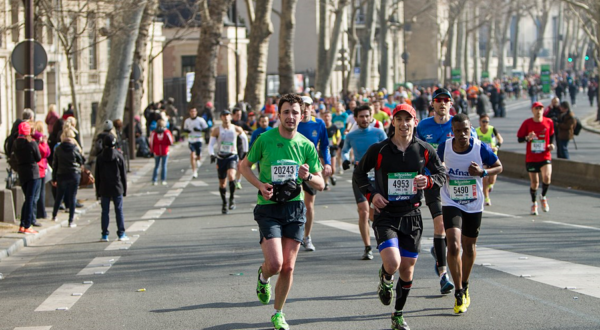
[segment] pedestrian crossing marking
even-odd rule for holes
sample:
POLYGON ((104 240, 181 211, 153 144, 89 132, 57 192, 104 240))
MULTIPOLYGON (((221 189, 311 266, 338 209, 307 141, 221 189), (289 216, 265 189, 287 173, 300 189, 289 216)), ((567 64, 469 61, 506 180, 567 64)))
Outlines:
POLYGON ((159 218, 166 210, 166 208, 161 208, 159 209, 155 209, 149 210, 140 218, 143 219, 152 219, 159 218))
POLYGON ((131 246, 131 245, 135 243, 139 237, 133 236, 135 237, 129 237, 131 238, 127 241, 119 241, 117 240, 113 242, 108 246, 105 249, 105 251, 122 250, 128 250, 131 246))
POLYGON ((158 201, 154 206, 155 207, 167 207, 171 205, 171 204, 175 199, 175 197, 164 197, 158 201))
POLYGON ((147 230, 156 221, 152 220, 148 220, 150 221, 137 221, 135 222, 128 228, 126 230, 127 233, 134 232, 143 232, 147 230))
POLYGON ((184 190, 182 189, 172 189, 174 190, 170 190, 163 196, 166 197, 178 197, 181 193, 184 190))
POLYGON ((196 180, 198 181, 191 181, 190 184, 196 187, 202 187, 209 186, 209 184, 201 180, 196 180))
POLYGON ((15 330, 49 330, 53 327, 51 326, 38 326, 36 327, 17 327, 13 329, 15 330))
POLYGON ((39 306, 35 310, 36 312, 45 311, 56 311, 58 310, 62 311, 70 309, 82 296, 93 284, 73 283, 65 283, 56 290, 39 306), (78 293, 82 295, 73 295, 74 293, 78 293))
POLYGON ((566 226, 583 229, 593 230, 600 231, 600 228, 588 226, 571 224, 564 223, 552 221, 543 221, 546 223, 554 224, 559 225, 566 226))
POLYGON ((85 275, 102 275, 107 272, 110 268, 121 256, 114 256, 112 257, 97 257, 93 259, 90 263, 77 274, 78 276, 85 275))

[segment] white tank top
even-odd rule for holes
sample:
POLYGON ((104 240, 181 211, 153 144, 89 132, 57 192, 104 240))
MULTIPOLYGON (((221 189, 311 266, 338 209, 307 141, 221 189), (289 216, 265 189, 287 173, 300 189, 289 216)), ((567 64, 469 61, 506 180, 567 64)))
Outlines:
POLYGON ((453 151, 452 144, 453 137, 446 141, 444 152, 444 161, 448 180, 441 191, 442 206, 452 206, 468 213, 477 213, 483 211, 483 186, 481 177, 474 177, 469 175, 468 170, 472 161, 478 164, 483 168, 481 156, 481 141, 477 139, 473 139, 473 146, 470 152, 466 154, 458 154, 453 151))
POLYGON ((231 125, 226 130, 223 126, 219 126, 219 135, 217 141, 217 148, 216 152, 219 157, 223 158, 227 158, 233 155, 238 155, 237 148, 237 135, 235 130, 235 126, 231 125))

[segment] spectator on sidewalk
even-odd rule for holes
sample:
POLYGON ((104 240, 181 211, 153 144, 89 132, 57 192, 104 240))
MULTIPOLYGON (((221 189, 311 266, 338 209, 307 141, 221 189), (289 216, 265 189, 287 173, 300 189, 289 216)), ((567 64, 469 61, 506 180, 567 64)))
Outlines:
POLYGON ((125 166, 125 161, 121 153, 115 149, 118 140, 112 135, 105 135, 103 143, 103 149, 98 157, 95 169, 95 179, 96 197, 101 200, 101 226, 102 232, 101 241, 108 242, 109 232, 108 228, 109 224, 109 220, 110 202, 113 201, 117 226, 117 235, 119 241, 125 241, 129 239, 125 233, 123 210, 123 199, 126 195, 127 187, 127 182, 125 166))
POLYGON ((76 196, 81 177, 81 166, 86 162, 75 139, 75 132, 69 127, 65 127, 61 136, 61 143, 56 147, 52 166, 53 170, 52 175, 52 185, 57 187, 57 195, 54 204, 52 219, 55 222, 59 207, 63 199, 65 200, 65 206, 69 208, 69 227, 75 227, 74 218, 76 203, 76 196))
POLYGON ((34 132, 33 139, 38 142, 38 145, 41 159, 38 163, 39 173, 40 178, 39 181, 39 188, 34 198, 35 205, 33 226, 42 226, 37 221, 37 219, 47 219, 45 196, 45 186, 48 167, 48 158, 50 154, 50 148, 48 144, 48 136, 46 133, 46 126, 44 122, 40 121, 36 121, 34 125, 34 132))
POLYGON ((589 99, 590 105, 591 106, 593 106, 594 100, 597 96, 598 92, 598 84, 596 81, 592 80, 589 82, 587 94, 589 99))
POLYGON ((573 139, 574 135, 575 119, 572 111, 571 110, 569 102, 563 101, 560 105, 560 110, 561 112, 558 118, 556 127, 558 128, 557 143, 557 157, 564 159, 569 159, 568 145, 569 141, 573 139))
POLYGON ((22 189, 25 196, 25 200, 22 206, 19 233, 28 234, 37 234, 37 231, 30 228, 34 218, 35 194, 37 189, 39 189, 39 169, 37 163, 42 159, 39 150, 38 145, 33 139, 31 135, 31 125, 27 122, 21 122, 18 127, 18 136, 13 145, 14 152, 18 165, 17 170, 22 189))
POLYGON ((160 118, 157 122, 157 128, 151 133, 150 140, 150 147, 155 156, 155 166, 153 171, 152 182, 153 186, 157 184, 159 164, 161 169, 161 177, 162 185, 167 185, 166 177, 167 171, 167 164, 169 153, 169 146, 175 142, 170 131, 166 126, 166 121, 160 118))
POLYGON ((55 123, 59 121, 60 119, 58 112, 56 110, 56 105, 54 104, 50 104, 48 108, 48 113, 46 116, 45 120, 45 124, 46 124, 48 129, 48 133, 50 134, 54 131, 53 130, 55 123))

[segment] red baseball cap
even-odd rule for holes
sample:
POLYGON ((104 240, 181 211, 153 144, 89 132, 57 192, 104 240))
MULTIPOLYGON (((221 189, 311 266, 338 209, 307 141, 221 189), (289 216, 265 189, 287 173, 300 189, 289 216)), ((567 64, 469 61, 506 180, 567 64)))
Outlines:
POLYGON ((212 102, 208 101, 207 103, 206 101, 206 107, 210 108, 214 107, 213 106, 212 102))
POLYGON ((392 117, 395 117, 398 112, 404 111, 411 115, 412 117, 416 119, 416 113, 415 109, 411 106, 407 104, 398 104, 394 109, 393 114, 392 112, 392 117))
POLYGON ((544 107, 542 103, 540 102, 534 102, 532 105, 531 109, 532 107, 532 109, 538 107, 542 107, 542 108, 544 107))

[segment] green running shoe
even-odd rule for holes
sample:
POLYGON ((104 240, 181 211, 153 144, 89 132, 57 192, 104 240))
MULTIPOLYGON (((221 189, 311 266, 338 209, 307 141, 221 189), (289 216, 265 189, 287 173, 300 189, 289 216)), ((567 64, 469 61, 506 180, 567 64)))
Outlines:
POLYGON ((262 266, 260 266, 258 271, 258 275, 257 286, 256 290, 258 298, 261 303, 265 305, 269 303, 271 298, 271 287, 270 283, 263 284, 260 279, 260 275, 262 272, 262 266))
POLYGON ((402 312, 394 312, 391 317, 392 321, 392 330, 410 330, 409 326, 408 326, 403 317, 402 312))
POLYGON ((383 276, 382 270, 380 267, 379 274, 379 280, 378 292, 379 298, 383 305, 390 305, 394 297, 393 282, 394 281, 387 283, 385 282, 383 276))
POLYGON ((285 320, 285 314, 283 313, 276 313, 271 317, 271 321, 273 325, 274 330, 286 330, 291 329, 285 320))

